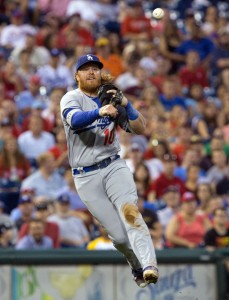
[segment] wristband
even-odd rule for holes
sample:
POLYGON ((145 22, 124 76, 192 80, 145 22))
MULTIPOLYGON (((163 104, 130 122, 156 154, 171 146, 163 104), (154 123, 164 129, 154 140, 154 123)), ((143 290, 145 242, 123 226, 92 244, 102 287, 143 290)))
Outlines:
POLYGON ((139 115, 139 112, 134 108, 132 104, 128 101, 128 103, 126 107, 125 107, 127 114, 129 120, 133 121, 137 119, 139 115))

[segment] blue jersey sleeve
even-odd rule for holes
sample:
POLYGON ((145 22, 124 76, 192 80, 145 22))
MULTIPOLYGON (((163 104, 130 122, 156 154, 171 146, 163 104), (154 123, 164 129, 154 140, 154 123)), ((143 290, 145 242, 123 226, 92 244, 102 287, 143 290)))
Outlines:
MULTIPOLYGON (((73 128, 78 129, 86 126, 91 124, 92 123, 98 118, 100 117, 99 114, 99 109, 94 109, 96 110, 88 111, 76 111, 72 114, 71 119, 71 124, 68 124, 73 128)), ((70 109, 66 109, 63 114, 64 118, 67 119, 68 115, 72 113, 74 109, 74 108, 70 109)))

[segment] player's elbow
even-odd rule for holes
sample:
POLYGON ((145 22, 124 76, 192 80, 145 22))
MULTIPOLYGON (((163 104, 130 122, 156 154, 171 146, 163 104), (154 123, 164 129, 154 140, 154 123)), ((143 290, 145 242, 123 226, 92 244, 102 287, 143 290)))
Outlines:
POLYGON ((131 127, 134 133, 139 135, 144 134, 146 127, 146 123, 144 118, 139 117, 137 120, 130 122, 131 127))

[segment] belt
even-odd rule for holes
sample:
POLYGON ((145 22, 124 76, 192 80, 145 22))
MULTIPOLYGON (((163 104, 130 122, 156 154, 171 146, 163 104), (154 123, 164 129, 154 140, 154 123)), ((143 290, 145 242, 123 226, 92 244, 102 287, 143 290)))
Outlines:
POLYGON ((74 168, 72 170, 73 175, 76 175, 85 173, 99 169, 101 169, 105 168, 109 165, 114 161, 120 157, 119 155, 115 155, 113 156, 112 156, 103 160, 100 162, 90 166, 74 168))

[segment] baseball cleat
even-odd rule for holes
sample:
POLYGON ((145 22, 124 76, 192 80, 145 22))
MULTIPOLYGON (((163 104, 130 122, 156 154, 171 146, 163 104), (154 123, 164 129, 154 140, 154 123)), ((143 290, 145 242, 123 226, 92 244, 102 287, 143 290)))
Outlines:
POLYGON ((148 285, 147 281, 146 283, 143 277, 143 270, 140 268, 141 269, 133 270, 132 271, 133 278, 137 285, 142 288, 146 287, 148 285))
POLYGON ((143 278, 147 284, 154 283, 154 285, 157 281, 159 276, 157 267, 151 266, 146 267, 143 271, 143 278))

